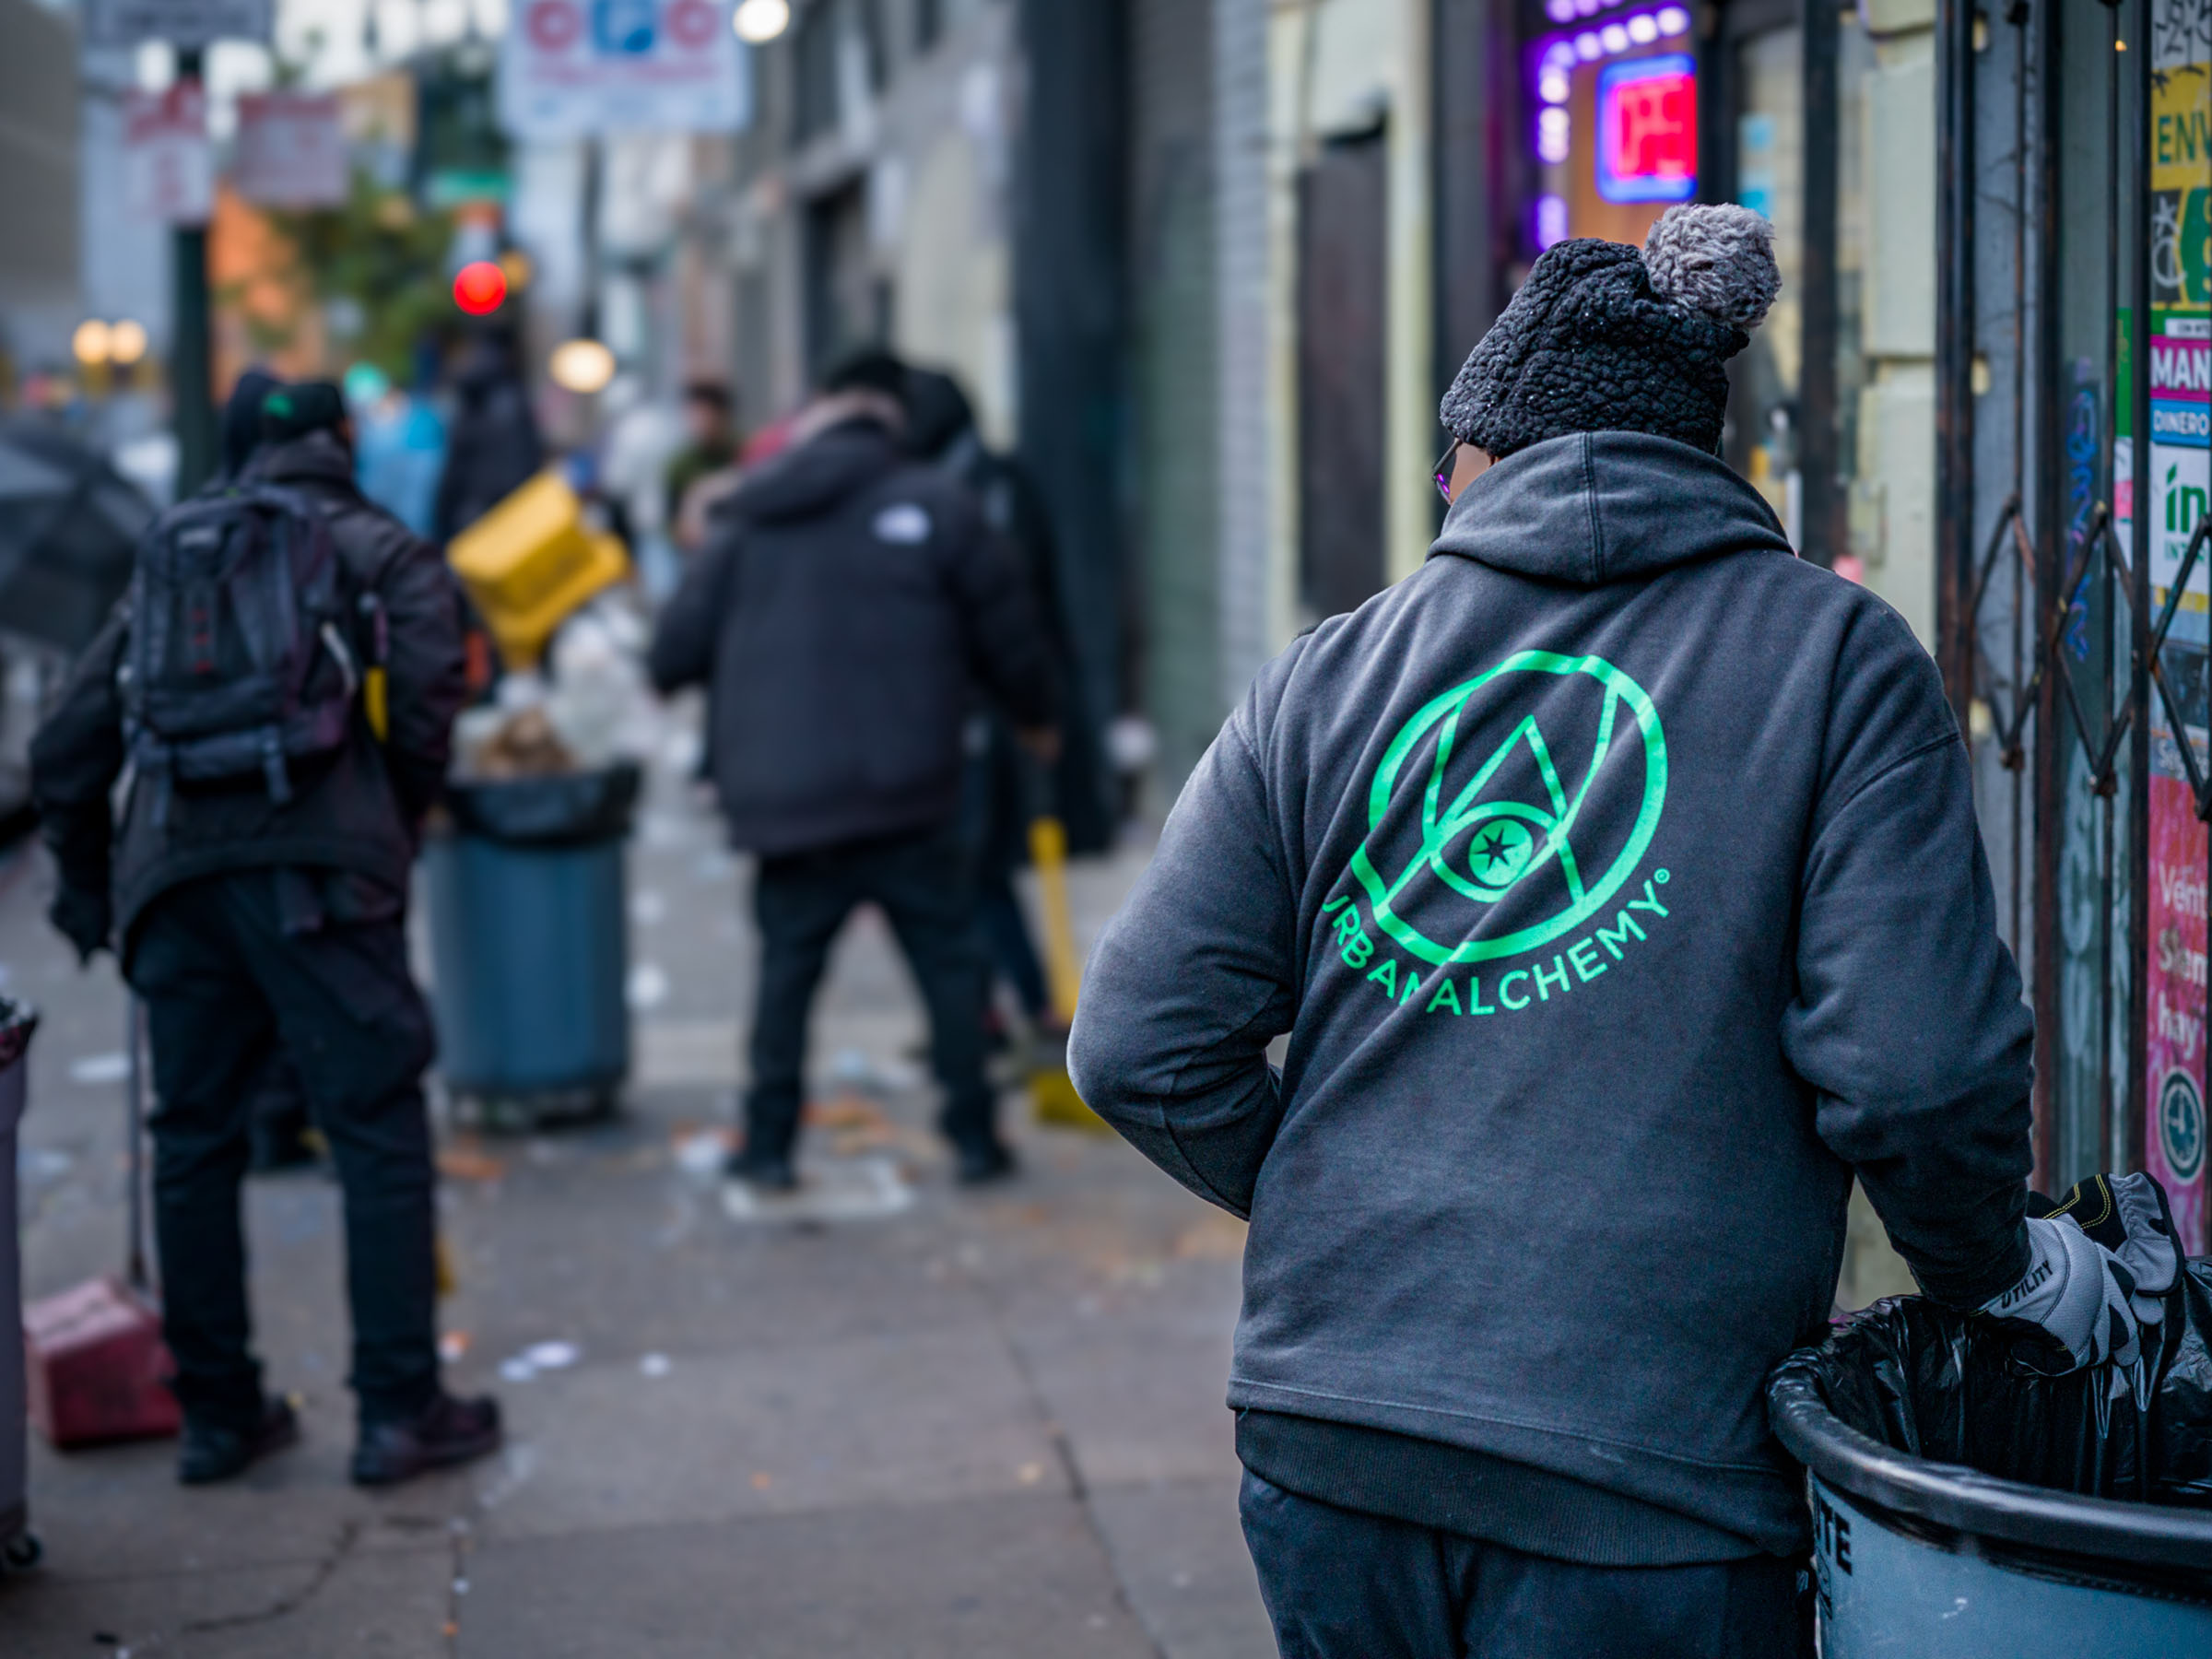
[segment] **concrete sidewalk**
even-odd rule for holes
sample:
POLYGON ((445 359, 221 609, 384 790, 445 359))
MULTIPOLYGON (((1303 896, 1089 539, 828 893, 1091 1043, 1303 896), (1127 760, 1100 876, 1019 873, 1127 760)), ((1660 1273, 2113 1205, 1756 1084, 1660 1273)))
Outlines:
MULTIPOLYGON (((808 1133, 813 1196, 793 1206, 732 1206, 712 1171, 730 1113, 753 969, 744 869, 687 793, 663 779, 642 820, 632 860, 632 1001, 638 1014, 638 1080, 620 1121, 565 1134, 446 1140, 445 1224, 462 1284, 444 1310, 456 1386, 498 1391, 512 1429, 507 1454, 477 1469, 371 1498, 344 1482, 350 1435, 335 1192, 317 1174, 255 1180, 248 1200, 261 1345, 272 1384, 306 1396, 306 1441, 231 1488, 188 1493, 173 1485, 164 1443, 62 1456, 34 1448, 32 1502, 48 1564, 0 1587, 0 1649, 11 1654, 604 1656, 898 1654, 1261 1659, 1274 1652, 1237 1527, 1230 1418, 1222 1406, 1242 1229, 1186 1195, 1118 1143, 1016 1124, 1024 1178, 982 1197, 957 1193, 927 1124, 918 1006, 880 921, 864 915, 841 941, 815 1030, 818 1125, 808 1133)), ((119 1265, 123 1250, 122 1000, 109 962, 80 975, 41 920, 45 871, 23 858, 0 871, 0 987, 43 1008, 22 1159, 28 1292, 34 1297, 119 1265)), ((1133 855, 1077 873, 1078 932, 1096 929, 1142 860, 1133 855)))

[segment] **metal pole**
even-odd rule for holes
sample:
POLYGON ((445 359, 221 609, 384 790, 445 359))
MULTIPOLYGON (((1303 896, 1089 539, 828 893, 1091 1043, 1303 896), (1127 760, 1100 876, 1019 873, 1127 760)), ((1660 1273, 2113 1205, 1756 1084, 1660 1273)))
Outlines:
MULTIPOLYGON (((2031 11, 2032 44, 2023 44, 2020 74, 2033 67, 2036 101, 2033 140, 2035 455, 2037 591, 2043 607, 2065 605, 2070 596, 2058 591, 2067 557, 2063 429, 2060 265, 2056 229, 2061 202, 2057 136, 2063 109, 2053 68, 2063 46, 2063 17, 2056 0, 2044 0, 2031 11)), ((2049 1057, 2035 1072, 2035 1182, 2046 1192, 2062 1187, 2060 1113, 2086 1109, 2058 1086, 2065 1039, 2061 975, 2063 951, 2058 873, 2065 829, 2065 727, 2059 714, 2057 672, 2043 674, 2034 719, 2035 866, 2032 909, 2035 1012, 2040 1053, 2049 1057)))
POLYGON ((1797 463, 1802 488, 1801 555, 1827 568, 1849 549, 1845 498, 1841 485, 1839 366, 1839 285, 1836 247, 1839 218, 1840 67, 1841 17, 1830 0, 1805 0, 1801 17, 1804 234, 1802 239, 1800 394, 1797 430, 1797 463))
POLYGON ((1939 0, 1936 41, 1939 111, 1937 170, 1940 189, 1937 227, 1937 561, 1938 657, 1961 730, 1971 730, 1970 706, 1973 693, 1975 618, 1966 614, 1975 568, 1971 365, 1973 342, 1974 135, 1973 6, 1965 0, 1939 0))
MULTIPOLYGON (((2133 141, 2129 146, 2134 212, 2128 258, 2133 318, 2130 382, 2133 498, 2130 558, 2134 581, 2133 628, 2136 644, 2131 696, 2138 714, 2132 740, 2130 885, 2131 888, 2129 1083, 2125 1095, 2125 1118, 2112 1151, 2113 1167, 2131 1171, 2143 1167, 2147 1101, 2149 850, 2150 704, 2148 642, 2151 599, 2150 510, 2156 494, 2150 462, 2150 380, 2152 209, 2150 119, 2152 79, 2151 0, 2136 0, 2134 6, 2133 141)), ((2185 727, 2173 733, 2176 742, 2190 742, 2185 727)))
MULTIPOLYGON (((179 446, 177 494, 180 499, 197 489, 215 475, 219 465, 219 440, 212 387, 211 301, 207 268, 207 229, 204 224, 176 226, 172 242, 173 290, 171 382, 174 425, 179 446)), ((203 51, 195 47, 177 51, 177 73, 180 82, 199 82, 203 73, 203 51)))

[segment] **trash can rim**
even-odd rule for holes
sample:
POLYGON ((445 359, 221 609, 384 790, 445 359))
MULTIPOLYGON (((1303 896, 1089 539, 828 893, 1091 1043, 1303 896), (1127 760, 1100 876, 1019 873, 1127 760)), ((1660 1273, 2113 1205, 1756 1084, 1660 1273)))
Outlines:
POLYGON ((1816 1350, 1806 1348, 1784 1362, 1769 1386, 1772 1428, 1784 1447, 1825 1483, 1869 1504, 1962 1534, 2126 1563, 2212 1571, 2212 1513, 2082 1496, 1989 1476, 1967 1466, 1912 1456, 1891 1449, 1843 1421, 1823 1401, 1812 1378, 1802 1370, 1816 1350))

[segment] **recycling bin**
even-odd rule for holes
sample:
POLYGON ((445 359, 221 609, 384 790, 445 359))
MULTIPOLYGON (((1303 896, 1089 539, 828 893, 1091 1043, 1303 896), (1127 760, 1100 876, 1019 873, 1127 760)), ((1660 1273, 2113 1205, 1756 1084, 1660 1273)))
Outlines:
POLYGON ((1768 1392, 1773 1429, 1783 1446, 1806 1466, 1823 1659, 1911 1653, 1916 1659, 2014 1659, 2028 1653, 2095 1653, 2108 1657, 2212 1653, 2212 1261, 2189 1263, 2159 1332, 2147 1334, 2144 1396, 2113 1394, 2109 1367, 2056 1378, 2032 1376, 2010 1362, 2008 1333, 1915 1297, 1878 1303, 1819 1347, 1802 1350, 1778 1369, 1768 1392))
POLYGON ((18 1176, 18 1133, 27 1102, 28 1047, 38 1019, 34 1012, 23 1005, 0 996, 0 1571, 34 1564, 39 1555, 38 1543, 28 1524, 27 1371, 23 1332, 18 1176))
POLYGON ((603 771, 449 785, 450 827, 432 836, 425 854, 441 1074, 457 1106, 495 1127, 524 1127, 551 1118, 597 1115, 612 1109, 629 1069, 624 852, 640 788, 640 770, 629 763, 603 771))

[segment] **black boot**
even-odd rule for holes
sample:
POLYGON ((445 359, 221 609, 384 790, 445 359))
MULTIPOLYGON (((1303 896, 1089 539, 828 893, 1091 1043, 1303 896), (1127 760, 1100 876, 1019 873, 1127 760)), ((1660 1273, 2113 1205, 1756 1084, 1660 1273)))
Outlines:
POLYGON ((994 1136, 956 1144, 958 1182, 964 1186, 978 1186, 1009 1179, 1018 1171, 1018 1164, 1011 1149, 994 1136))
POLYGON ((730 1179, 743 1182, 757 1191, 773 1194, 787 1194, 796 1190, 798 1182, 792 1160, 788 1156, 741 1150, 731 1155, 725 1164, 724 1173, 730 1179))
POLYGON ((263 1401, 259 1420, 250 1428, 242 1429, 185 1418, 178 1457, 177 1475, 181 1484, 190 1486, 218 1483, 236 1477, 260 1458, 297 1442, 300 1426, 290 1402, 279 1396, 263 1401))
POLYGON ((496 1451, 503 1441, 498 1401, 488 1397, 462 1399, 440 1391, 429 1406, 412 1418, 363 1423, 351 1466, 351 1477, 356 1486, 375 1487, 398 1483, 430 1469, 460 1464, 496 1451))

